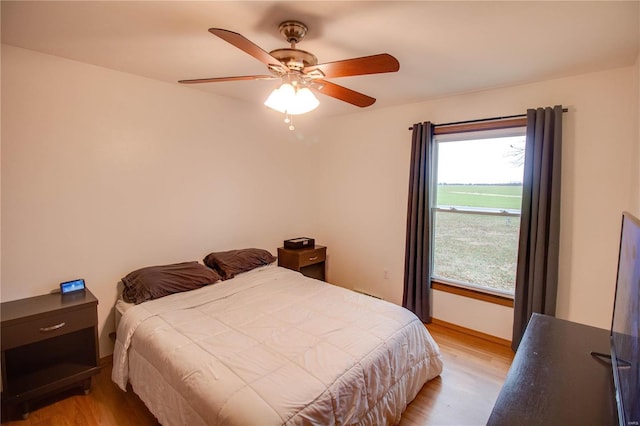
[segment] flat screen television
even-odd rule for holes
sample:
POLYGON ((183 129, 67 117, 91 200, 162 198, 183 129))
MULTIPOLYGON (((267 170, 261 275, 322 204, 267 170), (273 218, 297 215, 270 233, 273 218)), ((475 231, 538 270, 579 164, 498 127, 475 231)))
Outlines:
POLYGON ((611 356, 619 423, 620 426, 640 426, 640 265, 640 220, 625 212, 622 217, 622 223, 615 296, 610 337, 611 356))

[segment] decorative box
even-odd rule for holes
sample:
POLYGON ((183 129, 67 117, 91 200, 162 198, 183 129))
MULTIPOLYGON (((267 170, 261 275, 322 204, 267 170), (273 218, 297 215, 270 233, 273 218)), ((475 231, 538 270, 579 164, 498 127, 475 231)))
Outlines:
POLYGON ((291 239, 284 241, 284 248, 289 249, 296 249, 315 248, 315 241, 313 238, 303 237, 299 237, 291 239))

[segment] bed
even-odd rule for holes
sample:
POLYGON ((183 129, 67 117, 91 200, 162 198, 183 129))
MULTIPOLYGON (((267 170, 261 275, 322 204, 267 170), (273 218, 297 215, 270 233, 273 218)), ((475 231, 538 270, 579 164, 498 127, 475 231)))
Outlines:
POLYGON ((119 302, 117 308, 119 321, 113 359, 112 379, 125 392, 128 384, 163 425, 198 425, 397 424, 408 403, 415 398, 424 383, 440 374, 443 367, 438 347, 424 326, 413 313, 396 305, 313 279, 272 264, 253 269, 212 285, 170 295, 135 305, 119 302))

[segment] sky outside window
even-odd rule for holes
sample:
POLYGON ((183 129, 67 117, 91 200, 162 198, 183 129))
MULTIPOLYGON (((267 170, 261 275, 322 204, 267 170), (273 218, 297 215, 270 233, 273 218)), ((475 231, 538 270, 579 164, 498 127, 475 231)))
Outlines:
POLYGON ((438 143, 438 175, 437 180, 439 184, 521 184, 523 177, 523 165, 525 141, 525 136, 508 137, 476 140, 464 140, 438 143))

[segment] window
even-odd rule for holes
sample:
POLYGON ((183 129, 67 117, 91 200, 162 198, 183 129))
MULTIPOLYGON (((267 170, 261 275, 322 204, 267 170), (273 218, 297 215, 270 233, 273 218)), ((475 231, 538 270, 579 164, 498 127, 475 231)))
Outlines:
POLYGON ((436 130, 434 151, 433 182, 431 206, 433 219, 432 248, 432 281, 511 298, 514 292, 518 245, 524 162, 525 127, 512 128, 440 134, 436 130))

